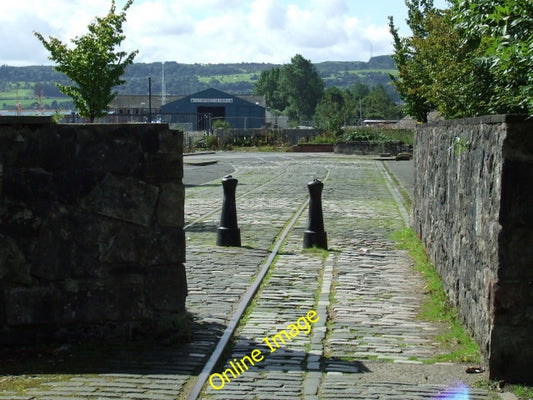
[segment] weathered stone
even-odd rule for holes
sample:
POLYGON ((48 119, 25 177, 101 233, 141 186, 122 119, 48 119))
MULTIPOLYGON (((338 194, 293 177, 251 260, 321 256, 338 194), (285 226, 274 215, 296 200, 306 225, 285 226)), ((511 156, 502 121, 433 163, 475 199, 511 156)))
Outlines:
POLYGON ((159 149, 162 153, 179 154, 183 154, 183 132, 172 130, 171 134, 165 135, 160 136, 159 141, 159 149))
POLYGON ((31 283, 31 278, 29 274, 29 268, 26 262, 24 255, 15 242, 15 241, 0 234, 0 241, 4 244, 0 249, 0 280, 5 279, 16 283, 27 284, 31 283))
POLYGON ((161 182, 180 181, 183 177, 183 160, 180 155, 173 153, 158 153, 154 154, 146 154, 145 161, 145 178, 148 182, 163 183, 161 182))
POLYGON ((103 181, 85 198, 82 201, 82 206, 89 210, 108 217, 145 226, 147 227, 151 225, 155 207, 159 194, 159 190, 156 186, 150 185, 132 178, 121 178, 112 174, 107 174, 103 181))
POLYGON ((105 337, 124 338, 165 335, 165 331, 186 331, 184 314, 185 297, 187 292, 183 262, 185 258, 185 240, 183 230, 183 205, 181 132, 172 132, 163 124, 91 125, 60 125, 39 123, 30 125, 1 124, 0 134, 0 344, 26 344, 39 341, 88 340, 105 337))
POLYGON ((131 321, 145 319, 149 316, 149 311, 145 308, 144 278, 139 275, 121 275, 115 277, 97 282, 90 285, 86 283, 76 292, 76 302, 79 315, 79 320, 90 323, 97 323, 100 321, 131 321))
POLYGON ((178 183, 167 183, 161 185, 161 192, 159 200, 157 216, 159 225, 163 227, 184 227, 184 208, 185 190, 183 185, 178 183))
POLYGON ((59 316, 57 311, 67 307, 67 304, 61 304, 60 295, 53 287, 33 287, 29 288, 17 288, 5 290, 7 323, 9 325, 27 325, 48 324, 58 322, 59 316))
MULTIPOLYGON (((415 139, 415 187, 413 209, 414 227, 422 239, 451 299, 459 308, 462 319, 473 333, 489 364, 491 378, 524 379, 522 372, 533 369, 533 353, 530 334, 533 324, 527 317, 527 310, 533 307, 533 298, 529 295, 533 290, 532 260, 533 220, 533 189, 530 183, 533 179, 533 122, 521 116, 492 116, 464 120, 440 122, 417 127, 415 139)), ((531 373, 527 381, 533 383, 531 373)))
POLYGON ((157 227, 146 236, 143 237, 143 240, 146 245, 142 250, 141 260, 144 265, 160 265, 177 264, 185 262, 185 248, 179 244, 184 243, 185 239, 183 228, 169 228, 157 227))
POLYGON ((157 310, 180 312, 184 312, 184 302, 187 295, 187 288, 185 272, 183 265, 178 266, 174 265, 160 266, 150 268, 147 275, 147 284, 146 291, 148 299, 153 308, 157 310))

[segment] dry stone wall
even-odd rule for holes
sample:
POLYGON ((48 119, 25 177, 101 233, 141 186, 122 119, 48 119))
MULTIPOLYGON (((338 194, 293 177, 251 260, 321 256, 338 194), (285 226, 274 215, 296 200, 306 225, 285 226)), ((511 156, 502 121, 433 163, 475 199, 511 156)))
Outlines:
POLYGON ((486 359, 492 378, 533 383, 533 284, 533 121, 521 116, 499 115, 470 119, 438 122, 419 126, 416 130, 414 151, 415 167, 415 183, 413 209, 414 226, 442 278, 446 290, 452 302, 458 306, 462 319, 474 335, 486 359))
POLYGON ((165 124, 89 125, 59 125, 39 119, 0 120, 0 344, 33 343, 75 339, 126 338, 182 334, 186 331, 185 302, 187 291, 184 265, 185 247, 183 228, 183 204, 184 200, 182 147, 183 139, 181 132, 169 130, 165 124))

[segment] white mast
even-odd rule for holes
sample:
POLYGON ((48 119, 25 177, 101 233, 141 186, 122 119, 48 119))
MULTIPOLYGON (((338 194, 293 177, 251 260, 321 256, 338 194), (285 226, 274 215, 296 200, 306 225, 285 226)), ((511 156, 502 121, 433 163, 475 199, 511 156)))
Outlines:
POLYGON ((162 65, 162 79, 161 98, 162 96, 161 102, 161 106, 165 105, 166 101, 166 86, 165 82, 164 63, 165 63, 163 60, 162 65))

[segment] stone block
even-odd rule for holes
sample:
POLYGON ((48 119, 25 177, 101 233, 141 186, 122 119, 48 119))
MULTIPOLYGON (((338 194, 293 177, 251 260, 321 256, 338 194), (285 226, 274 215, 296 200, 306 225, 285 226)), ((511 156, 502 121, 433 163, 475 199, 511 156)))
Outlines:
POLYGON ((178 154, 183 154, 183 132, 176 130, 169 130, 165 132, 161 132, 159 139, 159 151, 163 153, 178 154))
POLYGON ((144 283, 141 275, 130 274, 132 275, 120 274, 112 278, 96 281, 85 281, 77 290, 75 296, 76 308, 78 315, 77 320, 82 322, 91 323, 102 323, 106 321, 115 321, 113 322, 142 320, 148 318, 150 314, 145 305, 144 283))
POLYGON ((33 287, 25 288, 19 287, 5 290, 7 325, 27 325, 50 324, 55 323, 59 321, 59 310, 63 310, 66 305, 62 302, 59 293, 52 287, 33 287))
POLYGON ((174 265, 168 265, 153 267, 148 270, 147 274, 146 291, 148 300, 150 304, 155 310, 169 311, 181 313, 185 311, 185 299, 187 295, 187 288, 185 268, 181 263, 174 265))
POLYGON ((179 183, 167 183, 161 185, 161 190, 157 215, 159 225, 163 227, 184 227, 184 212, 185 190, 183 185, 179 183))
POLYGON ((112 218, 148 227, 153 221, 152 219, 155 214, 155 210, 159 192, 158 188, 132 178, 122 178, 111 174, 107 174, 102 182, 91 191, 82 201, 82 207, 87 210, 112 218))
POLYGON ((185 235, 182 228, 173 228, 155 227, 152 231, 147 233, 147 236, 143 236, 143 243, 148 243, 142 250, 141 263, 148 266, 174 264, 185 262, 185 235))
POLYGON ((157 153, 155 154, 146 154, 145 161, 144 179, 149 182, 154 182, 156 183, 174 181, 180 181, 183 177, 183 161, 182 156, 176 153, 157 153))
POLYGON ((9 168, 4 172, 3 181, 3 195, 8 198, 19 201, 34 199, 53 200, 57 198, 55 182, 53 174, 41 168, 9 168))
POLYGON ((31 284, 32 280, 30 274, 29 268, 24 254, 18 246, 16 242, 10 238, 0 234, 0 241, 3 244, 0 248, 0 283, 3 282, 15 283, 26 285, 31 284))
POLYGON ((119 338, 160 335, 166 330, 176 331, 182 321, 187 290, 183 263, 185 259, 185 236, 182 228, 184 191, 181 181, 183 173, 181 132, 171 132, 165 124, 92 124, 58 125, 42 124, 2 126, 0 136, 0 344, 31 344, 39 341, 92 340, 108 337, 119 338))

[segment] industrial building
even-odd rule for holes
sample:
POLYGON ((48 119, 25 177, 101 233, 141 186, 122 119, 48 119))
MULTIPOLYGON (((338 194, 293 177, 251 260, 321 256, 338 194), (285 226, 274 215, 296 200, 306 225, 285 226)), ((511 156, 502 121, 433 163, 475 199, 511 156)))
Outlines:
POLYGON ((265 126, 265 115, 264 98, 261 96, 241 96, 229 94, 216 89, 211 88, 181 98, 161 106, 160 112, 164 119, 171 123, 188 123, 193 125, 188 129, 195 131, 205 131, 210 130, 213 122, 217 120, 223 120, 228 122, 232 128, 242 129, 259 128, 265 126))

